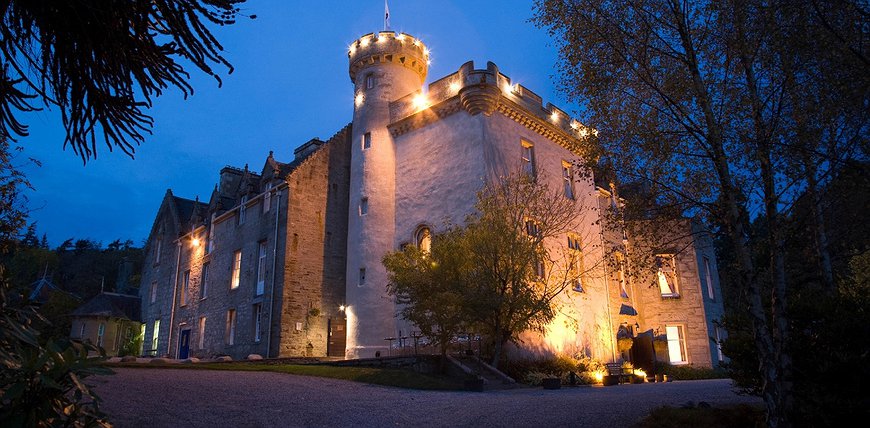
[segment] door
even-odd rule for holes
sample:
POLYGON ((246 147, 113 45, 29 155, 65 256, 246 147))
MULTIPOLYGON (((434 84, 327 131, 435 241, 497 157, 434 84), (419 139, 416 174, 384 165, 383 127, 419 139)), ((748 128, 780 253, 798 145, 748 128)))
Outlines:
POLYGON ((189 357, 190 337, 191 329, 185 329, 181 331, 180 338, 178 355, 178 359, 186 359, 189 357))
POLYGON ((334 357, 345 357, 346 337, 346 319, 336 319, 330 318, 328 322, 329 333, 327 352, 327 356, 334 357))

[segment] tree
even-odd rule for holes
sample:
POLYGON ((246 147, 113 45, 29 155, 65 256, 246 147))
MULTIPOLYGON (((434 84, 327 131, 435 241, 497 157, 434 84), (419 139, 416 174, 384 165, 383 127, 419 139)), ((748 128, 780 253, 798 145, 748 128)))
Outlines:
POLYGON ((27 126, 20 121, 16 113, 38 110, 37 99, 45 106, 55 106, 60 110, 66 131, 65 143, 85 162, 97 156, 97 141, 104 141, 110 151, 116 148, 131 156, 152 127, 152 119, 142 110, 151 106, 152 100, 169 87, 176 87, 186 96, 193 93, 187 72, 178 60, 183 60, 220 81, 214 66, 232 67, 221 54, 222 47, 208 26, 233 24, 238 16, 244 16, 236 6, 246 0, 136 0, 96 6, 89 0, 64 0, 44 1, 0 0, 0 63, 2 67, 0 78, 0 137, 27 136, 27 126))
POLYGON ((466 293, 471 262, 465 255, 465 236, 462 230, 457 228, 450 229, 434 237, 429 252, 415 246, 407 246, 401 250, 386 254, 383 261, 389 275, 388 293, 395 298, 400 307, 399 315, 404 319, 411 321, 430 342, 439 348, 441 359, 441 371, 444 370, 448 348, 455 337, 466 330, 470 323, 467 315, 466 293))
MULTIPOLYGON (((747 310, 770 426, 788 426, 794 423, 788 302, 794 283, 785 272, 785 220, 798 196, 832 176, 853 158, 866 158, 868 85, 865 6, 856 2, 718 1, 655 0, 636 2, 578 0, 580 1, 537 1, 536 22, 558 38, 561 51, 561 83, 568 95, 586 104, 610 159, 623 179, 645 184, 660 207, 705 219, 709 227, 728 239, 736 273, 733 283, 747 310), (763 229, 749 226, 758 218, 765 220, 763 229), (766 258, 756 257, 764 247, 766 258)), ((823 220, 816 218, 812 230, 818 236, 821 265, 825 265, 823 220)))

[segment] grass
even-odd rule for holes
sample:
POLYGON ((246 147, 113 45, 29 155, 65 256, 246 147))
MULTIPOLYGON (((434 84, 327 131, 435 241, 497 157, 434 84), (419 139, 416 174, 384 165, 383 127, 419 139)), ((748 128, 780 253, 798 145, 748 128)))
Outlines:
POLYGON ((387 368, 353 367, 344 367, 310 364, 301 365, 297 364, 261 364, 242 362, 228 362, 224 363, 166 364, 114 363, 104 363, 109 367, 180 369, 211 370, 273 372, 347 380, 358 382, 411 389, 430 390, 459 390, 463 389, 461 384, 452 379, 418 373, 411 370, 387 368))
POLYGON ((743 428, 762 427, 765 423, 764 411, 759 407, 747 405, 736 405, 722 408, 710 407, 686 407, 678 408, 666 406, 654 410, 636 426, 640 428, 694 428, 698 427, 719 428, 743 428))

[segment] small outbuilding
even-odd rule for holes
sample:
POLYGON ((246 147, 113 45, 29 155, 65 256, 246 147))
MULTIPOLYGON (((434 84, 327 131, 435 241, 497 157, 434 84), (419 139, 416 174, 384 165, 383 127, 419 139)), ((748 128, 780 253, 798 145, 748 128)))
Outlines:
POLYGON ((71 339, 87 342, 103 348, 107 356, 130 355, 139 355, 142 351, 141 301, 139 296, 129 295, 107 292, 102 292, 72 312, 72 323, 70 335, 71 339))

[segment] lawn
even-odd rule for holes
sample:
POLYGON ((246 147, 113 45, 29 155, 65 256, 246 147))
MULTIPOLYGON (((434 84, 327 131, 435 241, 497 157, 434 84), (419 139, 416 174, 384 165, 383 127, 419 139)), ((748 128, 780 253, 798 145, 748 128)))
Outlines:
POLYGON ((653 411, 636 426, 639 428, 695 428, 699 427, 718 428, 748 428, 765 426, 765 418, 764 411, 760 407, 745 405, 738 405, 721 408, 705 406, 689 406, 677 408, 668 406, 661 407, 653 411))

